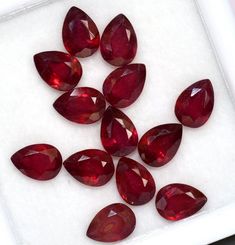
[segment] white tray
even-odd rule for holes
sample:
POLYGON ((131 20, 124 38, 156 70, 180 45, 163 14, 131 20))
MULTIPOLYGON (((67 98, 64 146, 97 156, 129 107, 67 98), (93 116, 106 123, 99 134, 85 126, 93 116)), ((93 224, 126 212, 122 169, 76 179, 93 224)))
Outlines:
MULTIPOLYGON (((174 223, 163 220, 156 212, 153 200, 146 205, 133 208, 137 218, 136 232, 119 244, 186 244, 205 244, 234 233, 235 224, 235 184, 234 178, 235 168, 235 137, 235 112, 199 15, 193 0, 150 0, 143 2, 139 0, 99 1, 86 0, 80 1, 67 0, 57 2, 17 16, 9 21, 0 23, 0 78, 0 104, 1 126, 0 183, 1 225, 5 235, 11 244, 40 245, 73 245, 77 244, 88 245, 96 243, 85 236, 86 229, 95 213, 108 204, 122 201, 116 190, 114 177, 106 186, 96 189, 87 187, 77 182, 63 169, 56 179, 46 182, 37 182, 22 175, 12 164, 9 159, 12 153, 26 145, 41 142, 49 143, 58 147, 65 158, 76 151, 87 148, 101 148, 99 136, 99 123, 87 126, 70 123, 56 113, 51 104, 61 94, 47 86, 39 77, 35 69, 32 58, 35 53, 47 50, 64 50, 61 38, 61 28, 65 14, 71 6, 76 5, 89 14, 96 22, 101 33, 108 21, 121 12, 131 20, 137 33, 139 42, 138 53, 134 61, 146 63, 148 71, 146 86, 141 96, 135 104, 124 110, 127 115, 131 117, 137 128, 140 136, 148 129, 161 123, 176 122, 174 114, 174 102, 180 92, 191 83, 204 78, 211 78, 215 92, 215 106, 212 116, 206 125, 198 129, 185 128, 182 144, 176 157, 166 166, 151 170, 156 180, 158 190, 165 185, 174 182, 180 182, 192 185, 203 191, 208 196, 208 203, 198 214, 182 221, 174 223)), ((85 71, 79 86, 92 86, 100 90, 105 77, 113 68, 103 61, 98 51, 93 57, 80 60, 85 71)), ((129 156, 139 161, 139 156, 135 153, 129 156)), ((7 245, 7 240, 0 243, 7 245)))

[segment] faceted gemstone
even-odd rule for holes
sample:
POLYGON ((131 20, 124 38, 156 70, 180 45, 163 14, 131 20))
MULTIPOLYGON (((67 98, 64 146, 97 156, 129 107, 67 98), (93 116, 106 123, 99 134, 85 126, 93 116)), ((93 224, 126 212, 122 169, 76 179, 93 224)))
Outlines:
POLYGON ((128 106, 135 102, 141 93, 143 89, 145 81, 146 75, 146 69, 144 64, 130 64, 115 70, 108 76, 104 82, 103 87, 103 93, 106 99, 111 105, 119 108, 123 108, 128 106))
POLYGON ((56 51, 49 51, 43 52, 34 55, 34 62, 39 74, 44 81, 50 86, 58 90, 65 91, 72 89, 77 85, 82 75, 82 68, 79 61, 74 57, 68 54, 62 52, 56 51))
POLYGON ((170 184, 162 188, 158 193, 156 197, 156 206, 157 210, 161 216, 168 220, 176 221, 182 219, 186 218, 194 214, 200 210, 204 206, 207 201, 206 196, 201 192, 195 188, 191 186, 183 184, 180 184, 170 184))
POLYGON ((212 85, 210 79, 207 79, 196 82, 187 88, 181 93, 176 102, 175 109, 175 114, 179 121, 184 125, 189 127, 196 128, 202 126, 209 118, 212 112, 214 104, 214 94, 212 85))
POLYGON ((107 206, 98 212, 90 224, 87 231, 87 236, 92 239, 97 241, 104 242, 112 242, 119 241, 129 236, 135 229, 136 221, 135 215, 131 209, 127 206, 123 204, 119 203, 115 203, 107 206))
POLYGON ((78 57, 87 57, 93 54, 97 50, 99 46, 100 40, 99 32, 96 25, 90 17, 84 12, 80 8, 72 7, 68 12, 65 18, 63 26, 62 34, 64 45, 67 51, 71 54, 78 57))
POLYGON ((108 24, 103 33, 101 39, 100 47, 101 53, 104 59, 105 60, 112 65, 117 66, 122 66, 131 62, 134 58, 136 54, 137 48, 137 40, 135 32, 132 25, 128 19, 123 14, 119 14, 108 24))
POLYGON ((64 166, 69 173, 76 179, 82 183, 87 185, 94 186, 101 186, 107 183, 112 177, 114 173, 114 165, 111 156, 107 153, 103 151, 96 149, 87 149, 89 150, 84 150, 76 153, 71 156, 63 162, 64 166))
POLYGON ((89 124, 93 123, 97 121, 102 117, 105 110, 105 100, 103 95, 97 90, 92 88, 86 87, 80 87, 68 92, 67 92, 62 95, 55 101, 53 105, 57 112, 67 119, 74 122, 84 124, 89 124))
POLYGON ((129 154, 134 151, 137 145, 138 141, 138 136, 136 128, 132 122, 124 113, 117 109, 113 107, 109 106, 105 112, 102 120, 101 127, 101 140, 104 147, 111 155, 121 157, 129 154))
POLYGON ((18 169, 24 174, 29 177, 38 180, 48 180, 54 178, 59 172, 61 168, 62 164, 62 158, 60 153, 54 146, 46 144, 36 144, 34 145, 30 145, 21 149, 11 156, 11 160, 16 167, 18 169))
POLYGON ((143 161, 147 164, 154 167, 159 167, 164 165, 170 161, 175 155, 180 145, 182 137, 182 124, 166 124, 160 125, 151 129, 145 133, 142 137, 139 142, 138 147, 139 154, 143 161))
POLYGON ((128 203, 132 205, 141 205, 146 203, 150 201, 153 197, 155 193, 156 189, 154 180, 152 176, 148 170, 143 166, 137 162, 129 158, 123 157, 119 160, 117 167, 116 174, 116 182, 118 190, 122 198, 128 203))

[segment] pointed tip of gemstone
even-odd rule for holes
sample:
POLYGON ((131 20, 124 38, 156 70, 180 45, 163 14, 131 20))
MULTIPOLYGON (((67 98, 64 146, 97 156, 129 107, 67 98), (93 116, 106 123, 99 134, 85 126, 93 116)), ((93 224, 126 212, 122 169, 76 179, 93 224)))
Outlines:
POLYGON ((129 21, 127 17, 125 17, 127 16, 122 13, 121 13, 117 15, 112 19, 121 18, 122 18, 129 21))
POLYGON ((141 138, 139 142, 138 147, 139 154, 143 161, 147 164, 153 167, 160 167, 168 163, 176 154, 179 148, 181 141, 182 137, 183 129, 182 125, 177 123, 170 124, 165 124, 157 126, 147 131, 141 138))
POLYGON ((214 105, 214 93, 212 84, 209 79, 205 79, 199 81, 192 84, 188 87, 181 93, 177 99, 175 106, 175 114, 177 118, 183 125, 188 127, 197 128, 201 126, 207 122, 212 112, 214 105))
POLYGON ((79 8, 75 6, 73 6, 69 8, 68 12, 72 11, 73 10, 78 10, 82 12, 85 12, 79 8))
POLYGON ((30 145, 23 148, 14 153, 11 157, 12 162, 18 170, 28 177, 38 180, 49 180, 57 176, 62 166, 62 157, 59 151, 54 146, 46 144, 33 144, 35 145, 30 145))
POLYGON ((168 220, 175 221, 183 219, 193 215, 201 209, 207 202, 207 198, 202 192, 195 188, 186 184, 174 183, 175 184, 170 184, 160 189, 157 194, 155 203, 157 210, 161 216, 168 220))
POLYGON ((107 206, 98 212, 93 219, 90 224, 86 233, 87 237, 97 241, 104 242, 114 242, 122 240, 129 236, 135 229, 136 221, 135 215, 133 211, 129 207, 124 204, 119 203, 115 203, 107 206))
POLYGON ((98 29, 94 22, 85 12, 78 8, 73 6, 69 10, 65 18, 62 31, 62 34, 64 45, 67 51, 73 55, 82 58, 90 56, 95 52, 96 52, 99 46, 100 42, 100 37, 98 29))
POLYGON ((148 202, 154 197, 156 189, 155 182, 151 174, 144 166, 137 162, 131 159, 126 157, 122 157, 119 161, 117 166, 116 173, 116 182, 118 191, 123 200, 132 205, 142 205, 148 202))
POLYGON ((113 71, 108 75, 103 84, 103 93, 107 101, 113 106, 119 108, 124 108, 134 103, 138 98, 142 91, 144 87, 146 76, 146 68, 144 64, 140 64, 136 63, 137 64, 130 64, 120 68, 118 68, 113 71))

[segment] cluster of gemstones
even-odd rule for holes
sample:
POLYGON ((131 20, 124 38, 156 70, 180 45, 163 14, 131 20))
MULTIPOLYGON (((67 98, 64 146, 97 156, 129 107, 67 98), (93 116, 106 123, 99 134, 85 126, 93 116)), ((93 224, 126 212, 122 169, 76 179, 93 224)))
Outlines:
MULTIPOLYGON (((159 125, 147 131, 139 140, 137 130, 131 119, 120 110, 133 104, 141 93, 144 87, 146 76, 146 68, 144 64, 130 64, 136 55, 137 47, 137 38, 133 27, 129 20, 122 14, 118 15, 108 24, 100 38, 98 28, 92 19, 80 9, 72 7, 68 12, 65 18, 62 33, 63 43, 68 53, 56 51, 50 51, 39 53, 34 56, 35 65, 42 79, 53 88, 64 92, 54 103, 54 109, 65 118, 75 123, 82 124, 90 124, 102 119, 100 134, 102 144, 105 150, 93 149, 82 150, 72 155, 63 162, 59 150, 52 145, 44 144, 29 145, 16 152, 11 158, 14 165, 25 175, 37 180, 48 180, 54 178, 62 168, 62 162, 65 169, 77 180, 86 185, 97 187, 105 184, 114 176, 115 168, 111 155, 120 158, 116 167, 116 183, 118 192, 124 201, 131 205, 142 205, 147 203, 155 196, 156 188, 154 179, 145 166, 126 156, 138 148, 139 156, 145 164, 154 167, 160 167, 168 163, 176 154, 180 145, 184 126, 195 128, 202 126, 209 118, 213 109, 214 101, 214 92, 210 80, 206 79, 197 82, 191 85, 180 94, 175 104, 175 114, 180 123, 175 123, 159 125), (82 75, 82 67, 78 59, 90 56, 100 48, 103 59, 113 66, 119 67, 110 73, 104 81, 102 93, 92 87, 76 87, 82 75), (106 110, 106 100, 110 105, 106 110)), ((193 215, 203 207, 207 200, 206 196, 196 188, 182 183, 172 183, 160 189, 156 196, 155 202, 158 213, 167 220, 176 221, 193 215)), ((135 214, 126 204, 116 203, 108 206, 99 211, 90 224, 87 231, 87 236, 97 241, 112 242, 124 239, 133 232, 136 222, 135 214)))

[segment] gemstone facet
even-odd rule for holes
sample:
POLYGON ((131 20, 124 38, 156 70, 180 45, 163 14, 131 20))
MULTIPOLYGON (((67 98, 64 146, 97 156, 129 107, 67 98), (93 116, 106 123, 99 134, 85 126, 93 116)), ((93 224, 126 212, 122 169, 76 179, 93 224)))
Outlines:
POLYGON ((123 108, 128 106, 135 102, 141 93, 143 89, 145 81, 146 75, 146 69, 144 64, 130 64, 115 70, 108 76, 104 82, 103 87, 103 93, 106 99, 111 105, 119 108, 123 108))
POLYGON ((99 211, 91 222, 87 231, 87 236, 92 239, 97 241, 106 242, 113 242, 122 240, 130 235, 134 231, 136 223, 136 219, 134 214, 132 210, 127 206, 123 204, 119 203, 115 203, 108 206, 99 211))
POLYGON ((30 145, 23 148, 18 151, 12 155, 11 160, 15 167, 25 175, 31 178, 38 180, 48 180, 54 178, 59 172, 61 168, 62 164, 62 158, 60 153, 54 146, 46 144, 36 144, 34 145, 30 145))
POLYGON ((100 47, 101 53, 104 59, 105 60, 112 65, 117 66, 122 66, 127 64, 131 62, 134 58, 136 54, 137 48, 137 40, 135 32, 133 27, 129 20, 123 14, 119 14, 108 24, 103 33, 101 39, 100 47))
POLYGON ((175 109, 175 114, 179 121, 184 125, 189 127, 196 128, 201 126, 206 123, 210 116, 212 112, 214 104, 214 93, 212 85, 210 79, 206 79, 197 82, 191 85, 182 92, 178 98, 176 102, 175 109))
POLYGON ((102 120, 101 127, 101 139, 103 146, 111 155, 121 157, 129 154, 134 151, 137 145, 138 141, 138 136, 136 128, 132 122, 124 113, 117 109, 113 107, 109 106, 105 112, 102 120))
POLYGON ((118 190, 122 198, 128 203, 132 205, 141 205, 146 203, 150 201, 153 197, 155 193, 156 189, 154 180, 152 176, 148 170, 143 166, 137 162, 129 158, 123 157, 119 160, 117 167, 116 174, 116 182, 118 190))
POLYGON ((87 149, 89 150, 84 150, 76 153, 71 156, 65 160, 63 164, 66 170, 76 179, 82 183, 87 185, 94 186, 101 186, 107 183, 112 177, 114 173, 114 165, 111 156, 107 153, 101 150, 95 149, 87 149))
POLYGON ((174 123, 175 124, 166 124, 160 125, 151 129, 145 133, 142 137, 139 142, 138 147, 139 154, 143 161, 147 164, 154 167, 159 167, 164 165, 170 161, 175 155, 180 145, 182 137, 182 125, 174 123))
POLYGON ((161 216, 168 220, 176 221, 182 219, 186 218, 194 214, 200 210, 204 206, 207 201, 206 196, 201 192, 195 188, 191 186, 183 184, 177 184, 170 184, 162 188, 158 193, 156 197, 156 202, 155 202, 157 210, 161 216))
POLYGON ((72 89, 77 85, 82 75, 82 68, 79 61, 74 57, 68 54, 62 52, 56 51, 48 51, 42 52, 34 55, 34 62, 40 76, 47 84, 53 88, 58 90, 65 91, 72 89))
POLYGON ((72 7, 68 12, 65 18, 63 26, 62 34, 64 45, 67 51, 71 54, 78 57, 87 57, 93 54, 97 50, 99 46, 100 40, 99 32, 96 25, 90 17, 84 12, 80 9, 76 7, 72 7))
POLYGON ((55 101, 53 105, 57 112, 70 121, 82 124, 89 124, 93 123, 97 121, 102 117, 105 110, 105 100, 103 95, 97 90, 92 88, 86 87, 80 87, 68 92, 67 92, 62 95, 55 101))

